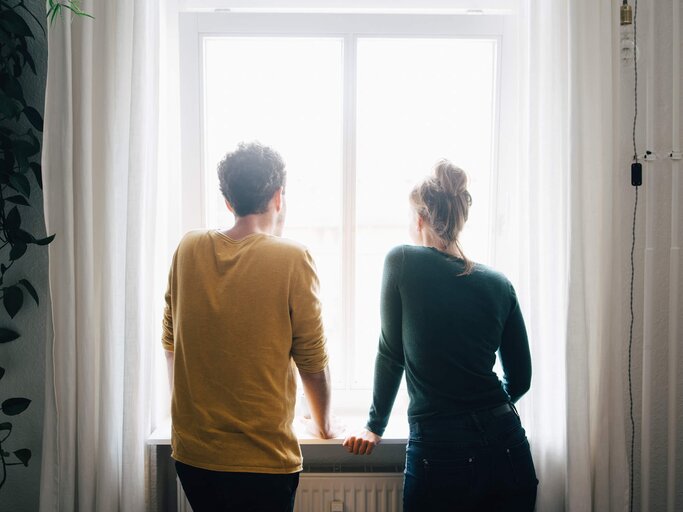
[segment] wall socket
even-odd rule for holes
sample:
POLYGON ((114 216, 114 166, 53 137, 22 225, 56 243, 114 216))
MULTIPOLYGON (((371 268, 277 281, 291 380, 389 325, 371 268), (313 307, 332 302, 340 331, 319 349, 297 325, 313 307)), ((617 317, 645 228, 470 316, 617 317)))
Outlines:
POLYGON ((343 502, 339 501, 334 501, 332 502, 331 503, 330 512, 344 512, 343 507, 343 502))

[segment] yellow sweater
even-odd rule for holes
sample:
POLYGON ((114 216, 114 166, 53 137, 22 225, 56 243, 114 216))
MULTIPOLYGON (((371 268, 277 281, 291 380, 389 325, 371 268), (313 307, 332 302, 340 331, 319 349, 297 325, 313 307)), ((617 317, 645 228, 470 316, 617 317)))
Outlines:
POLYGON ((236 242, 218 231, 193 231, 186 235, 177 248, 170 271, 163 326, 163 347, 174 352, 174 375, 172 405, 172 446, 174 459, 193 466, 218 471, 266 473, 292 473, 302 470, 300 448, 292 427, 296 395, 295 364, 301 372, 321 372, 327 365, 326 341, 324 335, 315 266, 307 250, 297 243, 274 236, 255 234, 236 242))

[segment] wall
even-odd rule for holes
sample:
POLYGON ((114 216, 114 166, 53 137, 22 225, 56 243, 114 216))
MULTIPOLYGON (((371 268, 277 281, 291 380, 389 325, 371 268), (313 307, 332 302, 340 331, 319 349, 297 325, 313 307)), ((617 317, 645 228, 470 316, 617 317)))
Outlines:
MULTIPOLYGON (((683 271, 680 258, 672 261, 672 219, 679 218, 679 241, 683 239, 683 211, 680 206, 672 209, 672 198, 675 182, 672 178, 672 161, 667 157, 672 148, 673 52, 673 2, 678 0, 661 0, 654 2, 640 2, 638 14, 638 106, 637 145, 639 155, 649 150, 656 154, 656 161, 643 163, 644 183, 640 188, 637 218, 634 310, 635 314, 632 369, 634 401, 635 439, 634 510, 683 510, 683 321, 683 271), (668 464, 673 457, 676 465, 673 475, 673 501, 667 505, 667 495, 670 489, 668 464), (668 398, 672 385, 679 391, 675 407, 669 407, 668 398), (671 436, 668 430, 668 422, 673 415, 679 428, 671 436), (674 359, 670 351, 670 336, 677 341, 678 353, 674 359), (677 309, 671 307, 670 294, 677 291, 679 298, 677 309), (671 279, 673 266, 679 269, 679 280, 671 279), (669 331, 677 318, 678 324, 677 334, 669 331)), ((629 311, 629 297, 631 232, 635 194, 630 182, 635 76, 632 61, 622 61, 620 94, 621 110, 620 135, 621 177, 615 188, 615 223, 617 242, 622 249, 622 256, 615 266, 622 277, 614 294, 622 313, 629 311)), ((629 325, 620 321, 625 387, 627 383, 628 353, 627 349, 629 325)), ((630 445, 631 432, 628 415, 630 403, 626 392, 626 438, 630 445)), ((679 179, 678 193, 683 198, 683 179, 679 179)), ((679 139, 677 150, 683 145, 679 139)))
MULTIPOLYGON (((32 452, 32 458, 27 468, 20 466, 9 467, 6 483, 0 491, 0 511, 33 511, 38 509, 44 400, 45 392, 45 349, 50 327, 50 307, 47 270, 48 258, 46 247, 30 246, 27 253, 7 274, 8 280, 28 279, 36 289, 41 303, 38 308, 28 296, 23 308, 14 319, 10 319, 4 309, 0 307, 0 326, 12 326, 21 334, 21 338, 10 343, 0 345, 0 365, 6 369, 6 373, 0 384, 0 401, 16 396, 29 398, 32 402, 25 412, 10 419, 13 425, 13 431, 5 446, 9 452, 21 448, 29 448, 32 452)), ((47 56, 46 39, 34 20, 30 25, 36 37, 29 49, 36 63, 37 76, 32 75, 30 71, 22 79, 26 100, 43 114, 45 91, 47 56)), ((27 230, 37 236, 45 236, 42 195, 37 186, 31 192, 31 208, 21 207, 21 215, 27 230)), ((45 0, 27 0, 26 4, 34 15, 41 20, 45 17, 45 0)), ((8 420, 0 413, 0 421, 8 420)))

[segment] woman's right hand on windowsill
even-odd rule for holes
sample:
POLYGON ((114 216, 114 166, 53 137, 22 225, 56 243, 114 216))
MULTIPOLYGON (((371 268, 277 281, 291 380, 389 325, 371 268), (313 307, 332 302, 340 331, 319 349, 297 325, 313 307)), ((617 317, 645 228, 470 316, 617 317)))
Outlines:
POLYGON ((349 453, 352 453, 358 455, 370 455, 376 446, 380 443, 382 438, 374 433, 366 429, 362 429, 358 434, 349 436, 344 440, 343 445, 349 453))

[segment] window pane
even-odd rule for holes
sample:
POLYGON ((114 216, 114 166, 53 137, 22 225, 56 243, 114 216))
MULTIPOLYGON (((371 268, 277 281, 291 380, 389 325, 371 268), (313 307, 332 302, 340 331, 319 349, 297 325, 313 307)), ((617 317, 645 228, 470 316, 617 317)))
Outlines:
POLYGON ((309 248, 317 264, 320 278, 325 325, 330 344, 332 371, 337 385, 341 385, 344 372, 341 338, 341 219, 342 105, 342 41, 337 38, 249 38, 217 37, 205 39, 204 110, 204 176, 207 217, 210 227, 231 226, 231 220, 218 190, 216 166, 226 152, 234 148, 239 141, 258 140, 277 149, 285 160, 288 174, 286 191, 287 217, 284 236, 300 241, 309 248))
POLYGON ((389 248, 408 242, 408 195, 413 186, 428 173, 439 158, 448 158, 468 172, 473 203, 468 223, 462 237, 465 254, 476 261, 488 261, 490 214, 490 184, 493 164, 496 60, 496 41, 476 39, 363 39, 358 40, 357 127, 357 206, 356 319, 353 374, 355 387, 369 387, 372 383, 374 358, 379 332, 379 297, 383 260, 389 248))

